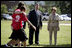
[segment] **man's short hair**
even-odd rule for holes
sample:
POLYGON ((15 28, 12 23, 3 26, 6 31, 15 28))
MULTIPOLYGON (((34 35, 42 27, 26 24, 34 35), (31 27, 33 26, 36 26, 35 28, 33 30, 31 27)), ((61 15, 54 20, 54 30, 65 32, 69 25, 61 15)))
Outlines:
POLYGON ((26 9, 24 6, 20 8, 21 12, 22 10, 26 10, 26 9))
POLYGON ((24 7, 24 5, 21 1, 18 5, 18 7, 21 7, 23 5, 24 7))

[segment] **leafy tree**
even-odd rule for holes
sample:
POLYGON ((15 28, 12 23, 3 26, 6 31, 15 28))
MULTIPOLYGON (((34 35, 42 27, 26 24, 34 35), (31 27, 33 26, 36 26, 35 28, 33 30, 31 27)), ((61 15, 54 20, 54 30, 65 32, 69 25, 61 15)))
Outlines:
POLYGON ((39 9, 43 14, 45 11, 45 7, 44 9, 41 5, 39 8, 39 9))
MULTIPOLYGON (((55 6, 59 9, 56 11, 60 14, 70 14, 71 12, 71 2, 69 1, 45 1, 45 3, 48 7, 46 7, 46 9, 47 11, 47 8, 50 8, 50 7, 55 6)), ((50 10, 48 9, 48 12, 50 12, 50 10)))
POLYGON ((58 4, 60 4, 61 13, 63 14, 67 13, 65 14, 71 13, 71 2, 69 1, 62 1, 58 4))
POLYGON ((1 18, 2 20, 2 15, 3 13, 7 13, 8 12, 7 7, 5 4, 1 4, 1 18))
POLYGON ((1 14, 9 12, 7 10, 7 6, 5 4, 1 4, 1 14))

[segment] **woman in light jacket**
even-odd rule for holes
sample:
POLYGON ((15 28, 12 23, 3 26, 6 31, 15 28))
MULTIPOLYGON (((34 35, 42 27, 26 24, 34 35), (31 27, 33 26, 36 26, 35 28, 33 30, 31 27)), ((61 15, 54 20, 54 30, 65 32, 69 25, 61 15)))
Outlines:
POLYGON ((52 7, 51 11, 52 11, 50 15, 49 16, 48 25, 49 37, 49 41, 51 46, 52 44, 52 34, 54 31, 54 45, 56 45, 57 39, 57 31, 59 31, 59 15, 56 13, 57 9, 56 7, 52 7))

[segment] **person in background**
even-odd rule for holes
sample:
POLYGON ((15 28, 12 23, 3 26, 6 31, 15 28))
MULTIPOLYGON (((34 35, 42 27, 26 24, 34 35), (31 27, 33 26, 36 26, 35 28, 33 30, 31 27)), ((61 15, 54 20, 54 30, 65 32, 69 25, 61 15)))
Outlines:
POLYGON ((50 45, 52 45, 52 34, 54 30, 54 45, 56 45, 57 41, 57 31, 59 31, 59 15, 56 13, 57 9, 56 7, 52 7, 51 11, 52 11, 50 15, 49 16, 48 24, 47 28, 49 32, 49 36, 50 40, 49 38, 50 45))
POLYGON ((35 4, 35 9, 31 11, 30 12, 28 16, 28 18, 32 24, 36 27, 36 32, 31 26, 29 26, 29 45, 32 45, 33 43, 33 38, 34 30, 35 32, 35 44, 37 44, 38 46, 39 42, 39 29, 43 28, 42 27, 42 19, 41 12, 39 10, 39 4, 37 4, 39 3, 35 4))

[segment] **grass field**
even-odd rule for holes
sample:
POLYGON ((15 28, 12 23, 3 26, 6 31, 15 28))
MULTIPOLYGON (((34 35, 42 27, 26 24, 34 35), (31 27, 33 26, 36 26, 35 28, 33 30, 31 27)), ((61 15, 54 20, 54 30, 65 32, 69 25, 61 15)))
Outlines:
MULTIPOLYGON (((58 31, 57 36, 57 46, 52 45, 52 46, 49 45, 49 32, 47 30, 47 25, 43 25, 42 30, 40 30, 39 37, 39 42, 40 44, 39 45, 35 45, 35 41, 34 43, 35 39, 35 38, 34 36, 33 45, 29 46, 28 43, 28 39, 27 42, 27 47, 67 47, 71 47, 71 26, 66 26, 60 25, 60 31, 58 31)), ((7 38, 11 35, 12 32, 11 27, 11 21, 1 20, 1 45, 6 44, 10 39, 7 38)), ((27 37, 29 37, 29 31, 28 26, 27 24, 25 31, 26 31, 27 37)), ((54 39, 53 37, 52 44, 54 44, 54 39)), ((53 36, 54 38, 54 35, 53 36)))
MULTIPOLYGON (((71 21, 59 21, 59 23, 66 23, 64 24, 68 23, 71 23, 71 21)), ((47 23, 49 21, 43 21, 43 23, 47 23)))

